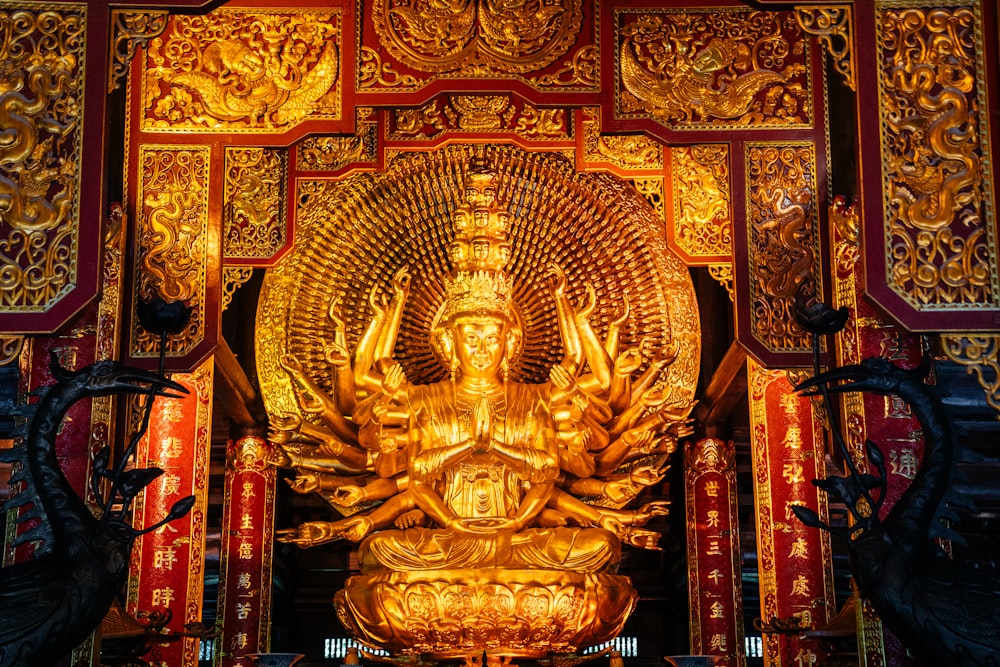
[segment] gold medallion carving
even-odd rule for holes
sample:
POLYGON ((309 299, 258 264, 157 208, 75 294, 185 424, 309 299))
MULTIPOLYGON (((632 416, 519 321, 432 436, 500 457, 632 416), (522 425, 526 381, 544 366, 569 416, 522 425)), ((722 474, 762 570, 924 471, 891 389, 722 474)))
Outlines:
POLYGON ((796 296, 806 299, 820 293, 821 276, 818 267, 817 229, 815 203, 816 193, 814 148, 812 144, 789 145, 749 144, 746 149, 747 179, 747 216, 752 298, 751 315, 752 329, 756 338, 770 349, 787 351, 809 349, 809 337, 795 320, 792 310, 796 296))
MULTIPOLYGON (((167 352, 177 357, 190 350, 204 338, 208 215, 209 147, 173 147, 139 146, 140 184, 138 196, 136 278, 137 298, 148 299, 158 296, 168 302, 182 301, 195 308, 184 332, 168 337, 167 352)), ((132 332, 131 353, 134 357, 157 356, 160 338, 135 325, 132 332)))
POLYGON ((678 128, 706 126, 801 126, 811 123, 808 45, 791 13, 735 10, 708 10, 698 13, 667 11, 638 13, 623 9, 617 11, 618 29, 617 72, 620 78, 618 113, 627 117, 647 114, 655 120, 678 128))
POLYGON ((696 263, 699 259, 713 261, 732 256, 732 218, 728 144, 703 144, 670 148, 672 183, 674 243, 696 263))
POLYGON ((292 127, 304 119, 337 119, 341 118, 339 75, 341 16, 337 10, 301 10, 293 13, 261 10, 218 10, 204 15, 172 16, 164 34, 149 41, 142 77, 143 114, 142 126, 145 131, 254 132, 292 127))
POLYGON ((464 0, 437 2, 430 0, 375 0, 370 9, 375 28, 383 47, 398 61, 418 71, 444 73, 482 74, 488 72, 519 74, 539 70, 565 54, 573 43, 581 28, 582 0, 530 0, 515 2, 464 0))
POLYGON ((337 615, 360 641, 398 653, 455 658, 489 649, 531 658, 570 653, 616 635, 636 602, 629 579, 614 573, 623 545, 655 549, 659 533, 643 526, 667 509, 657 500, 624 510, 645 489, 661 481, 678 438, 691 433, 687 421, 697 380, 699 329, 695 297, 686 268, 665 244, 661 223, 630 184, 604 174, 577 173, 563 157, 501 146, 449 146, 433 152, 396 155, 380 173, 358 173, 341 180, 301 181, 297 192, 299 232, 293 252, 265 276, 256 326, 273 334, 257 340, 258 370, 275 444, 273 464, 294 469, 293 490, 322 496, 344 518, 309 522, 279 531, 279 539, 305 547, 340 539, 359 542, 360 572, 336 596, 337 615))
POLYGON ((994 202, 986 112, 988 108, 983 53, 983 18, 976 5, 941 8, 897 8, 881 5, 878 11, 882 156, 887 247, 885 261, 888 286, 918 310, 962 310, 976 306, 997 307, 1000 303, 1000 280, 994 216, 994 202))
POLYGON ((6 312, 45 312, 75 286, 77 271, 78 219, 81 149, 86 4, 50 4, 22 2, 17 9, 0 8, 0 49, 3 85, 0 89, 0 309, 6 312))
POLYGON ((223 255, 228 260, 252 260, 269 259, 285 246, 286 239, 286 221, 285 216, 286 200, 285 185, 287 177, 287 150, 252 148, 227 148, 225 152, 225 182, 223 216, 223 255))

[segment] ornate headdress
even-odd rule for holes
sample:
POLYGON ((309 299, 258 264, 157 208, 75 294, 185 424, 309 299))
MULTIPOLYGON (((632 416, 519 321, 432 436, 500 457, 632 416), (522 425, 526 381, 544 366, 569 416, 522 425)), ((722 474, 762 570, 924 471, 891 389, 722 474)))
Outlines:
POLYGON ((484 158, 477 156, 471 160, 464 184, 464 201, 455 212, 453 220, 455 237, 449 248, 449 254, 453 267, 452 276, 447 280, 445 301, 437 323, 437 327, 447 327, 458 315, 500 315, 513 325, 517 321, 512 296, 511 282, 504 270, 510 255, 510 245, 507 236, 509 214, 498 205, 496 197, 495 175, 484 158))

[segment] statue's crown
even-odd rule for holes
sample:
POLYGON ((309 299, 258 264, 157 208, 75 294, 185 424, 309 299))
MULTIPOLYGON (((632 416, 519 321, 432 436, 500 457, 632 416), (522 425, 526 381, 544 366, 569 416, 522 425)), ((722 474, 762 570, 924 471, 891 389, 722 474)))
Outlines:
POLYGON ((477 156, 471 160, 464 182, 464 200, 453 215, 454 239, 448 249, 454 271, 446 284, 445 308, 441 318, 442 323, 448 322, 460 314, 498 314, 514 322, 511 282, 504 270, 510 255, 510 244, 507 238, 509 214, 497 204, 496 175, 483 158, 477 156))

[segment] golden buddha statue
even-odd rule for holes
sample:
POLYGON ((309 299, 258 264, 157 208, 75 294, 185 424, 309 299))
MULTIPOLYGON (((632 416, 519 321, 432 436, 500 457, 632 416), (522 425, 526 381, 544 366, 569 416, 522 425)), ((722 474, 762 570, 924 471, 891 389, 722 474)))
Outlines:
POLYGON ((521 351, 526 331, 506 268, 511 254, 507 211, 498 204, 495 175, 481 157, 470 160, 464 181, 464 200, 453 215, 454 237, 447 253, 453 269, 431 327, 432 348, 449 373, 445 380, 413 385, 392 355, 412 282, 405 267, 395 274, 389 299, 373 291, 368 301, 374 313, 351 356, 339 301, 331 302, 328 315, 335 332, 324 353, 330 368, 329 389, 323 389, 293 354, 279 360, 293 385, 301 414, 272 415, 272 440, 280 446, 273 463, 295 469, 294 491, 321 494, 347 515, 335 521, 316 521, 279 531, 279 539, 305 547, 340 539, 358 542, 361 574, 350 579, 335 601, 340 618, 360 641, 395 652, 430 654, 439 658, 468 656, 487 649, 507 655, 535 657, 568 652, 611 639, 620 629, 636 602, 629 579, 616 574, 623 544, 656 549, 659 533, 642 527, 654 517, 667 514, 666 502, 652 501, 635 510, 621 509, 644 489, 661 481, 678 438, 688 434, 689 401, 667 402, 670 391, 656 381, 676 356, 671 348, 644 355, 638 346, 620 351, 618 332, 630 316, 627 299, 602 341, 589 321, 598 298, 589 285, 587 302, 575 308, 567 295, 567 276, 557 264, 548 268, 564 357, 549 370, 547 383, 511 381, 508 370, 521 351))

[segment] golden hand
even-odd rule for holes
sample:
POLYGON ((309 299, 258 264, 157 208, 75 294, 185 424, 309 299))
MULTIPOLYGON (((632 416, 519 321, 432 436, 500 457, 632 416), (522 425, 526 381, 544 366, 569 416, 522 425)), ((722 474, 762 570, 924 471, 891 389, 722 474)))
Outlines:
POLYGON ((409 294, 411 283, 411 277, 408 268, 404 266, 397 271, 393 278, 392 282, 394 297, 398 299, 405 299, 409 294))
POLYGON ((318 490, 320 485, 318 476, 314 473, 299 471, 294 479, 286 479, 286 481, 293 491, 300 494, 307 494, 318 490))
POLYGON ((343 316, 341 308, 341 300, 338 296, 331 299, 328 309, 328 318, 335 329, 342 330, 346 328, 346 321, 343 316))
POLYGON ((615 360, 614 369, 615 374, 621 376, 631 375, 635 371, 639 369, 643 360, 641 352, 638 347, 633 347, 620 354, 615 360))
POLYGON ((333 498, 339 504, 349 507, 356 505, 365 500, 365 491, 362 487, 354 485, 342 485, 333 491, 333 498))
POLYGON ((472 437, 474 444, 475 451, 478 453, 484 453, 490 450, 492 446, 492 417, 490 410, 488 399, 485 395, 481 395, 477 400, 473 410, 472 421, 472 437))
POLYGON ((351 360, 350 354, 348 350, 342 346, 336 343, 328 343, 324 349, 324 356, 326 361, 333 366, 340 368, 345 368, 350 366, 351 360))

